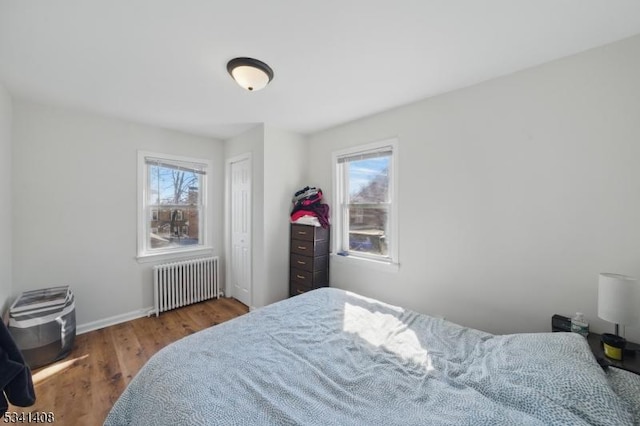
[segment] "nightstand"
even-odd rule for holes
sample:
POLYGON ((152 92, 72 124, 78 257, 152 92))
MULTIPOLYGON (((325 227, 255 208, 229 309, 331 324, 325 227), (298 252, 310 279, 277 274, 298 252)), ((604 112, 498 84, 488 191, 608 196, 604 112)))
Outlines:
POLYGON ((636 374, 640 374, 640 345, 631 342, 627 342, 627 347, 624 351, 623 355, 623 359, 619 361, 608 358, 604 355, 600 334, 590 333, 587 339, 590 347, 596 359, 605 359, 609 365, 632 372, 636 374))

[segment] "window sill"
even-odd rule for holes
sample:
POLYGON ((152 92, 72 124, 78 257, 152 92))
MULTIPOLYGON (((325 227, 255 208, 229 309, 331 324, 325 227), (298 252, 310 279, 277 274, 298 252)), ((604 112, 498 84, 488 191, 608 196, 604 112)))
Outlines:
POLYGON ((331 253, 331 261, 337 264, 348 264, 377 270, 386 272, 395 273, 399 272, 400 265, 399 263, 370 259, 351 255, 345 256, 335 254, 331 253))
POLYGON ((213 254, 213 247, 203 247, 197 249, 187 250, 183 250, 175 252, 167 252, 138 255, 136 259, 138 263, 147 263, 161 261, 168 261, 175 260, 177 261, 196 256, 207 256, 213 254))

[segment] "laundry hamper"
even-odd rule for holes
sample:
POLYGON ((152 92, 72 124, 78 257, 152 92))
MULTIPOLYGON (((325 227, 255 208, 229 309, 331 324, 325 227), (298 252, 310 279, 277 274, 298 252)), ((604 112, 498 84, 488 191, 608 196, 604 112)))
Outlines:
POLYGON ((75 304, 73 294, 68 286, 62 286, 25 292, 21 294, 11 306, 9 312, 9 330, 29 367, 34 369, 66 357, 72 349, 76 333, 75 304))

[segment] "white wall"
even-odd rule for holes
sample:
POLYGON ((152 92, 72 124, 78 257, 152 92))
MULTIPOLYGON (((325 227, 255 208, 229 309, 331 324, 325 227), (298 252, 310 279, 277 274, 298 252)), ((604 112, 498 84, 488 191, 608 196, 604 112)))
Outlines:
POLYGON ((307 185, 306 171, 310 160, 307 154, 308 150, 306 139, 299 134, 271 127, 265 125, 265 147, 264 151, 265 165, 264 183, 265 187, 264 220, 265 243, 264 248, 267 282, 266 291, 259 297, 260 307, 287 298, 289 294, 289 252, 290 230, 289 224, 292 196, 299 189, 307 185))
POLYGON ((10 297, 12 290, 12 211, 11 161, 12 131, 12 99, 2 84, 0 84, 0 224, 2 224, 2 235, 0 238, 0 317, 10 301, 10 297))
MULTIPOLYGON (((585 313, 594 331, 612 331, 612 325, 597 318, 596 306, 598 273, 604 271, 640 276, 640 106, 640 36, 397 109, 315 134, 310 139, 309 175, 329 193, 331 188, 331 152, 345 147, 397 136, 399 140, 399 217, 400 271, 391 274, 346 263, 332 262, 331 286, 349 289, 424 312, 444 315, 450 320, 493 332, 549 331, 552 313, 570 315, 579 310, 585 313)), ((627 329, 631 340, 640 341, 640 327, 627 329)))
POLYGON ((222 255, 224 158, 222 142, 206 138, 65 109, 16 100, 14 104, 13 187, 13 256, 14 294, 31 289, 67 284, 71 286, 76 296, 77 322, 83 324, 139 310, 152 305, 152 263, 138 263, 136 259, 137 212, 137 149, 208 159, 213 163, 212 183, 209 188, 210 211, 213 227, 210 231, 215 253, 222 255))
POLYGON ((225 142, 225 155, 227 159, 248 153, 252 154, 252 171, 253 175, 252 188, 252 307, 261 307, 288 297, 289 241, 289 223, 290 201, 293 193, 304 184, 306 177, 307 154, 308 147, 304 137, 295 133, 259 124, 246 132, 225 142))

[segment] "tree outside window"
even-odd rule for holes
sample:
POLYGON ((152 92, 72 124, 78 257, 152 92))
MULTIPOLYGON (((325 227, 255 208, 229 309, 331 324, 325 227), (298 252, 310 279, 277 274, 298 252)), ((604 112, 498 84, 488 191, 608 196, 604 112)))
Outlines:
POLYGON ((204 229, 205 207, 203 196, 206 181, 207 163, 191 162, 157 154, 145 153, 143 165, 144 169, 144 185, 143 210, 148 212, 145 216, 148 220, 140 225, 144 228, 141 236, 143 245, 139 249, 141 256, 152 254, 156 252, 181 251, 202 247, 204 243, 204 229))
POLYGON ((338 251, 358 257, 370 258, 390 263, 394 262, 397 256, 397 226, 395 214, 396 208, 395 201, 393 197, 395 181, 394 170, 395 141, 386 141, 365 146, 357 147, 334 154, 336 165, 335 187, 337 204, 336 208, 337 214, 335 220, 338 251))

